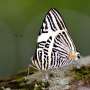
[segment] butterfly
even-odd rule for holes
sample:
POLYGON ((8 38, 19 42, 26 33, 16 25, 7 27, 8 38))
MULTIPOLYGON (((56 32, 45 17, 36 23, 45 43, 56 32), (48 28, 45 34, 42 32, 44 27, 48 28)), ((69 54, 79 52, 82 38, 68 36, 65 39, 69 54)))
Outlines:
POLYGON ((45 70, 54 68, 58 68, 68 65, 74 61, 77 61, 80 57, 80 53, 78 52, 77 51, 72 39, 71 38, 66 27, 61 15, 56 9, 50 9, 45 16, 45 17, 42 24, 41 28, 38 35, 36 47, 35 53, 32 60, 32 65, 38 69, 41 70, 45 70))

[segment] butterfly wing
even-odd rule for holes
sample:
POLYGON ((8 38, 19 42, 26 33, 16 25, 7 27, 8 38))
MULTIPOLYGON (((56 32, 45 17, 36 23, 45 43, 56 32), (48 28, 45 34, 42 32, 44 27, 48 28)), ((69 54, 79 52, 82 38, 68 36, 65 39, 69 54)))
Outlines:
POLYGON ((51 9, 46 15, 43 21, 40 32, 39 33, 37 41, 37 45, 34 58, 33 60, 33 64, 37 66, 38 69, 45 70, 49 68, 55 67, 53 68, 63 66, 69 63, 70 61, 68 59, 68 53, 71 51, 76 51, 75 45, 74 45, 72 40, 68 33, 68 32, 63 20, 62 19, 62 18, 59 12, 55 9, 51 9))

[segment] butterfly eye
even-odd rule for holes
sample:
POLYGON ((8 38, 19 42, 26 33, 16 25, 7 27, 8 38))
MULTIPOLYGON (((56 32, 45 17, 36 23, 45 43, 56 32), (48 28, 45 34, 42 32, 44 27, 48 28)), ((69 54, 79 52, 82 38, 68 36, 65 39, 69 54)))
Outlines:
POLYGON ((80 59, 80 54, 77 54, 77 58, 80 59))

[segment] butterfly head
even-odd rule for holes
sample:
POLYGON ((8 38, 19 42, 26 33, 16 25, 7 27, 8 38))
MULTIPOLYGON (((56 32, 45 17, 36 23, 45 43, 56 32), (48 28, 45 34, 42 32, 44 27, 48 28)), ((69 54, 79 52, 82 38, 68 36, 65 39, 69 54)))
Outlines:
POLYGON ((76 60, 80 59, 80 53, 78 52, 73 51, 69 52, 68 56, 69 60, 76 60))

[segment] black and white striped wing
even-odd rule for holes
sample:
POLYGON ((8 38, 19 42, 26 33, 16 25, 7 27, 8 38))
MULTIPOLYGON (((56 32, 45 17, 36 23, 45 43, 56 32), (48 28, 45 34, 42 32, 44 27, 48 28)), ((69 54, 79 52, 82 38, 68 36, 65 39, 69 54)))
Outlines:
POLYGON ((74 45, 72 40, 68 33, 67 29, 63 21, 61 16, 57 10, 53 9, 51 9, 46 15, 43 21, 40 32, 39 33, 37 41, 37 45, 35 53, 34 58, 32 61, 35 66, 39 69, 44 70, 51 68, 55 68, 64 66, 70 63, 70 60, 68 60, 68 53, 71 51, 76 51, 75 45, 74 45))

